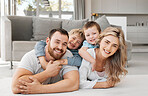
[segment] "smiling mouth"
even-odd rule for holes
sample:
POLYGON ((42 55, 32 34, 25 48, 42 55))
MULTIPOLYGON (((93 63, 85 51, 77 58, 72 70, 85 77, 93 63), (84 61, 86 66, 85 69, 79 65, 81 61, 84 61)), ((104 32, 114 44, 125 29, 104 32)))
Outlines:
POLYGON ((62 54, 63 52, 64 51, 60 50, 55 49, 54 51, 59 54, 62 54))
POLYGON ((106 51, 104 48, 104 52, 107 54, 110 54, 112 52, 106 51))
POLYGON ((96 39, 91 39, 90 42, 94 42, 95 40, 96 39))
POLYGON ((72 43, 69 44, 73 47, 74 47, 76 46, 72 43))

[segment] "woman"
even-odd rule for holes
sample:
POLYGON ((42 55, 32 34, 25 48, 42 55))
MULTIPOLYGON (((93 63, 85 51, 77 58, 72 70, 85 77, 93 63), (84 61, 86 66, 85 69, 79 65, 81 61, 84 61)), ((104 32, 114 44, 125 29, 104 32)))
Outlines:
POLYGON ((120 82, 120 80, 119 76, 122 75, 126 75, 127 71, 125 68, 126 60, 126 49, 124 35, 122 30, 118 28, 110 27, 109 27, 103 31, 100 35, 96 43, 97 44, 99 44, 99 48, 88 49, 87 51, 91 54, 91 56, 95 58, 96 63, 95 67, 95 71, 92 72, 91 69, 92 68, 90 62, 87 61, 83 59, 81 66, 79 70, 80 74, 80 88, 108 88, 113 87, 116 83, 120 82), (102 69, 105 71, 99 72, 100 68, 102 71, 102 69))

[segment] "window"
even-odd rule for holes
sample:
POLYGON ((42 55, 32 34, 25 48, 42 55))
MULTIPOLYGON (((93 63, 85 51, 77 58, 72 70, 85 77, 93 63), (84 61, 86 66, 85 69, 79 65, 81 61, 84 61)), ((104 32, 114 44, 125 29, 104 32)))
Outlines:
POLYGON ((74 6, 73 2, 75 1, 71 0, 16 0, 16 15, 23 16, 32 16, 47 17, 61 18, 64 19, 73 19, 74 6))

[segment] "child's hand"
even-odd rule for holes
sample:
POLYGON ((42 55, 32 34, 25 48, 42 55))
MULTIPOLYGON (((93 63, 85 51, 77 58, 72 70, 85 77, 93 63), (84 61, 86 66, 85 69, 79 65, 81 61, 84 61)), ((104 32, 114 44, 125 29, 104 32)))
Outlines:
POLYGON ((92 71, 95 71, 96 65, 95 59, 92 63, 91 61, 92 71))
POLYGON ((49 62, 45 61, 44 62, 43 61, 41 65, 44 70, 46 70, 46 68, 49 62))
POLYGON ((92 72, 95 71, 96 63, 91 63, 92 67, 92 72))
POLYGON ((60 60, 57 60, 52 63, 54 64, 59 64, 60 66, 61 62, 60 60))
POLYGON ((67 59, 59 59, 61 60, 57 60, 52 63, 57 63, 63 65, 67 65, 68 63, 67 59))

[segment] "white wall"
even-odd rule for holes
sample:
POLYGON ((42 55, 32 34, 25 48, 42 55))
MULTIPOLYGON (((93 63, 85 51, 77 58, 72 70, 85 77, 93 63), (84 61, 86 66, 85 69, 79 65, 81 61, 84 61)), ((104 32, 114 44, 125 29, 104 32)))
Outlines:
POLYGON ((1 0, 0 1, 0 58, 1 56, 1 0))
MULTIPOLYGON (((1 56, 1 13, 0 15, 0 58, 1 56)), ((1 11, 0 10, 0 12, 1 12, 1 11)))
POLYGON ((1 51, 2 53, 1 48, 1 36, 2 32, 1 34, 2 30, 2 23, 1 25, 2 20, 1 19, 3 18, 1 17, 5 15, 4 9, 5 11, 4 7, 5 9, 4 5, 5 5, 4 1, 5 2, 4 0, 0 0, 0 58, 1 56, 1 51))
POLYGON ((115 16, 114 16, 107 17, 108 20, 110 24, 121 26, 124 33, 125 39, 126 41, 127 39, 127 17, 125 17, 121 16, 123 17, 119 16, 120 17, 115 16))
POLYGON ((89 18, 87 19, 91 20, 91 0, 85 0, 85 18, 89 18))

